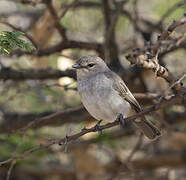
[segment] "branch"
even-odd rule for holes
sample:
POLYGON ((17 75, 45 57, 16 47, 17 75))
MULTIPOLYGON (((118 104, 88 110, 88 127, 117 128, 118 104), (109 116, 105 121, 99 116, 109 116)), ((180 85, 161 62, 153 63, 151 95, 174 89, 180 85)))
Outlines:
MULTIPOLYGON (((73 9, 84 8, 94 8, 98 9, 102 8, 102 4, 98 2, 82 1, 84 2, 78 1, 77 2, 72 5, 73 4, 65 4, 65 3, 60 7, 64 8, 62 9, 69 8, 73 7, 73 9)), ((140 29, 139 25, 136 24, 135 19, 131 13, 129 13, 131 12, 125 9, 121 9, 119 12, 119 14, 120 14, 128 18, 138 30, 142 32, 142 29, 140 29)), ((152 23, 152 22, 146 19, 140 18, 139 20, 146 25, 150 27, 148 28, 160 30, 160 26, 157 25, 152 23)), ((114 14, 118 13, 117 10, 116 8, 112 8, 111 6, 111 12, 114 14)), ((128 1, 121 1, 122 4, 124 4, 128 1)), ((116 3, 120 3, 119 1, 116 3)))
POLYGON ((80 106, 79 107, 73 108, 69 108, 69 109, 57 112, 48 112, 37 114, 29 113, 25 114, 11 113, 5 113, 4 118, 0 125, 0 133, 8 133, 18 131, 16 130, 21 129, 26 126, 30 126, 30 124, 32 124, 32 128, 39 128, 45 126, 56 126, 63 125, 67 123, 79 123, 83 121, 89 121, 94 120, 85 109, 84 107, 80 106))
MULTIPOLYGON (((159 56, 160 49, 163 44, 163 40, 164 41, 168 40, 170 36, 176 28, 185 24, 186 24, 186 17, 184 14, 184 16, 181 20, 175 21, 173 21, 171 25, 165 30, 162 33, 158 38, 157 42, 154 44, 147 45, 144 49, 137 49, 127 56, 126 55, 127 60, 131 62, 131 64, 135 64, 139 66, 144 68, 153 70, 157 76, 159 76, 165 79, 171 86, 175 81, 175 79, 171 73, 164 67, 159 64, 158 56, 159 56)), ((175 84, 175 85, 173 88, 176 93, 180 90, 181 86, 180 82, 179 84, 175 84)), ((180 43, 180 38, 175 39, 173 40, 176 41, 175 45, 180 43)), ((168 47, 172 43, 169 43, 165 45, 168 47)), ((181 43, 184 39, 182 37, 181 43)))
POLYGON ((184 6, 185 2, 183 1, 185 0, 181 1, 175 4, 173 4, 173 6, 168 9, 160 19, 160 20, 157 25, 158 26, 162 26, 162 24, 165 20, 166 18, 170 16, 173 12, 179 8, 184 6))
POLYGON ((0 80, 8 80, 21 81, 29 79, 32 80, 39 80, 54 79, 58 79, 58 78, 67 76, 72 78, 75 79, 76 79, 76 76, 75 71, 70 69, 63 71, 60 70, 47 68, 48 69, 38 69, 16 70, 8 68, 3 68, 1 69, 0 70, 0 80))
POLYGON ((53 8, 52 0, 46 0, 44 1, 50 13, 53 18, 55 24, 54 24, 59 33, 62 37, 64 41, 67 40, 66 31, 66 30, 62 25, 61 23, 60 25, 60 18, 58 16, 56 11, 54 7, 53 8))
POLYGON ((176 51, 180 49, 181 49, 185 50, 186 48, 186 41, 182 41, 181 43, 176 44, 176 43, 172 46, 167 49, 166 49, 163 51, 159 53, 159 58, 161 58, 161 59, 167 55, 168 53, 176 51))
POLYGON ((21 55, 26 55, 43 56, 47 56, 55 53, 60 52, 65 49, 77 49, 75 48, 90 50, 94 50, 101 54, 103 51, 103 46, 101 43, 95 42, 76 41, 74 41, 76 40, 69 40, 65 41, 62 41, 55 45, 50 47, 48 47, 44 49, 39 49, 36 51, 31 52, 19 51, 21 50, 12 52, 12 55, 23 56, 21 55))
POLYGON ((156 61, 152 59, 153 58, 148 56, 150 55, 146 54, 139 54, 134 52, 133 54, 128 54, 130 55, 126 56, 127 60, 132 64, 134 64, 140 67, 142 67, 146 69, 150 69, 154 71, 155 73, 156 71, 157 76, 159 76, 163 78, 169 83, 171 84, 174 83, 173 77, 168 70, 164 67, 156 63, 156 61))
MULTIPOLYGON (((70 136, 66 136, 65 138, 48 140, 48 143, 44 144, 39 144, 41 145, 37 146, 36 147, 26 151, 22 154, 17 156, 15 156, 4 161, 0 162, 0 166, 7 163, 11 162, 16 159, 23 159, 29 155, 37 151, 44 149, 46 149, 55 144, 64 145, 66 145, 66 143, 73 141, 81 137, 82 136, 91 132, 96 132, 99 130, 94 127, 88 129, 84 128, 83 128, 80 132, 70 136)), ((182 104, 186 103, 186 93, 184 94, 179 94, 175 96, 174 96, 168 100, 163 100, 162 102, 151 107, 146 109, 147 110, 142 111, 135 115, 124 119, 125 121, 126 122, 133 121, 138 118, 144 115, 148 114, 153 111, 163 108, 171 104, 178 104, 176 103, 182 104)), ((120 124, 119 121, 113 121, 115 122, 108 123, 102 126, 100 126, 99 131, 102 130, 107 129, 112 127, 117 126, 120 124)), ((42 119, 45 120, 45 119, 46 118, 42 119)))
MULTIPOLYGON (((30 124, 32 124, 32 128, 39 128, 45 126, 61 126, 67 123, 79 123, 83 121, 86 122, 95 121, 95 119, 87 112, 83 106, 79 106, 79 107, 67 109, 68 110, 64 110, 57 112, 46 112, 38 114, 32 113, 21 114, 17 113, 5 113, 1 122, 0 127, 0 133, 9 133, 14 132, 25 127, 26 126, 30 126, 30 124)), ((184 121, 186 117, 186 113, 178 113, 176 112, 165 116, 165 121, 171 124, 182 122, 184 121)), ((154 99, 155 95, 151 95, 149 98, 149 95, 145 96, 140 93, 134 93, 135 97, 139 99, 142 98, 146 99, 147 98, 151 99, 150 98, 154 99)), ((156 98, 157 98, 161 97, 157 95, 156 94, 156 98)))
POLYGON ((159 41, 166 40, 167 40, 167 39, 170 35, 176 28, 185 24, 186 24, 186 14, 184 14, 184 17, 180 20, 178 21, 174 20, 170 26, 169 26, 167 30, 166 30, 160 35, 158 39, 159 41))
POLYGON ((111 67, 117 69, 117 70, 122 67, 121 66, 119 62, 119 55, 118 49, 115 38, 115 30, 117 22, 119 16, 119 12, 122 6, 122 5, 119 6, 116 2, 116 5, 115 5, 117 9, 115 13, 110 13, 112 12, 111 9, 110 5, 109 0, 102 0, 103 7, 103 11, 105 26, 105 34, 104 45, 104 49, 105 59, 109 62, 111 67))

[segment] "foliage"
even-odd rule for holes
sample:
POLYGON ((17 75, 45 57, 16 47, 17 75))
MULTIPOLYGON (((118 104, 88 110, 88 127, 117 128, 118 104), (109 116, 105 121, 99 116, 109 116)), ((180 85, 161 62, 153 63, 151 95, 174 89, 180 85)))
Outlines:
POLYGON ((0 33, 0 54, 4 54, 5 53, 10 54, 15 47, 18 47, 23 49, 27 51, 33 51, 35 49, 33 45, 30 43, 29 43, 22 39, 20 39, 20 36, 22 36, 25 34, 19 31, 3 31, 1 32, 0 33))

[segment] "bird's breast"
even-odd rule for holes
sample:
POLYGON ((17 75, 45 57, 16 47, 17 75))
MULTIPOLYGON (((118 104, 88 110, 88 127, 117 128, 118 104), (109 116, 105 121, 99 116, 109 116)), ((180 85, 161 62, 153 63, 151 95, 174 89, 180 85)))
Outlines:
POLYGON ((78 90, 80 94, 82 102, 85 107, 92 116, 97 119, 100 120, 112 121, 116 119, 117 115, 121 113, 122 113, 125 117, 128 112, 130 107, 129 103, 124 100, 119 94, 118 92, 113 89, 112 84, 106 77, 102 76, 99 76, 95 77, 79 81, 78 84, 78 90))

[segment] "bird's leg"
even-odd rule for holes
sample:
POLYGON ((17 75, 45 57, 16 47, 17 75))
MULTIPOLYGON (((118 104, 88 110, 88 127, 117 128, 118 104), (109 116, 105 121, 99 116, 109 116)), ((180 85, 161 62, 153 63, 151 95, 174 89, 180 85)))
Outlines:
POLYGON ((99 134, 102 135, 102 129, 100 128, 100 124, 102 121, 103 120, 99 120, 98 122, 93 128, 96 133, 97 130, 99 134))
POLYGON ((124 118, 122 114, 119 114, 117 117, 116 121, 118 121, 122 127, 126 127, 127 123, 124 118))

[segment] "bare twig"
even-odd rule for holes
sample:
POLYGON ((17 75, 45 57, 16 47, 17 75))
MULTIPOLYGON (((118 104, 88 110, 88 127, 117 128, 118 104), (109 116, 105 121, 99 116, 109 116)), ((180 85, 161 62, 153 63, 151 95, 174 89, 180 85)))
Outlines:
POLYGON ((12 161, 9 169, 8 170, 6 180, 9 180, 11 175, 12 170, 16 163, 16 159, 12 161))
POLYGON ((172 85, 168 87, 163 93, 163 94, 159 99, 159 101, 163 100, 161 99, 165 97, 168 91, 172 89, 172 88, 178 84, 181 84, 181 82, 186 76, 186 74, 183 74, 179 79, 172 84, 170 84, 172 85))
POLYGON ((59 17, 61 18, 59 19, 63 18, 68 11, 69 9, 74 7, 78 1, 79 0, 75 0, 70 4, 68 5, 70 6, 66 6, 63 10, 63 11, 59 17))
POLYGON ((168 9, 161 18, 159 22, 158 21, 158 26, 162 25, 162 24, 165 20, 166 18, 170 16, 173 12, 184 5, 184 0, 183 1, 173 4, 173 6, 168 9))
POLYGON ((129 155, 126 160, 126 163, 130 162, 135 153, 138 151, 141 146, 143 142, 143 135, 141 132, 140 135, 136 144, 129 155))
POLYGON ((135 64, 139 66, 144 68, 153 70, 157 76, 159 76, 165 79, 173 88, 175 93, 178 93, 181 87, 181 84, 179 83, 174 84, 175 78, 173 76, 167 69, 159 64, 158 58, 161 46, 163 41, 167 40, 172 33, 176 28, 185 24, 186 24, 186 17, 184 14, 184 16, 181 20, 175 21, 173 21, 171 25, 164 31, 162 33, 158 38, 157 42, 156 43, 146 47, 145 48, 140 50, 138 49, 134 51, 130 54, 127 57, 126 55, 127 60, 131 62, 131 64, 135 64), (172 85, 173 83, 174 85, 173 87, 172 85))
POLYGON ((184 15, 184 16, 181 20, 175 21, 174 20, 170 26, 169 26, 167 30, 166 30, 160 35, 158 39, 159 41, 163 40, 167 40, 167 39, 170 35, 176 28, 185 24, 186 24, 186 15, 184 15))
POLYGON ((168 70, 162 66, 156 63, 158 62, 151 60, 152 58, 151 56, 150 59, 148 54, 138 54, 138 55, 134 53, 132 54, 131 54, 127 56, 126 57, 128 61, 130 61, 131 64, 134 64, 140 67, 142 67, 146 69, 150 69, 157 73, 157 76, 159 76, 165 79, 165 80, 171 84, 174 82, 172 74, 170 74, 168 70))
MULTIPOLYGON (((11 163, 10 167, 7 174, 6 180, 9 180, 11 175, 11 173, 13 169, 13 168, 15 165, 17 161, 15 158, 11 163)), ((14 157, 17 155, 18 149, 21 145, 23 142, 23 140, 26 134, 26 130, 23 135, 22 133, 22 136, 13 154, 13 158, 14 157)))
POLYGON ((54 7, 53 8, 52 0, 47 0, 43 1, 45 2, 48 9, 50 13, 53 18, 55 25, 58 31, 62 37, 65 42, 67 40, 66 31, 66 30, 60 22, 60 18, 59 18, 57 13, 54 7))
POLYGON ((42 56, 47 56, 56 53, 60 52, 65 49, 76 49, 76 48, 88 50, 94 50, 101 54, 103 51, 103 47, 102 43, 95 42, 77 41, 73 40, 70 40, 66 41, 62 41, 50 47, 49 47, 42 49, 38 49, 38 51, 31 52, 25 51, 27 52, 19 50, 12 52, 12 55, 22 56, 23 55, 42 56))

